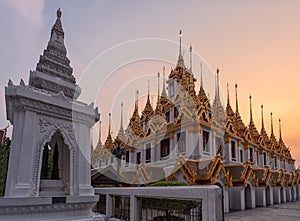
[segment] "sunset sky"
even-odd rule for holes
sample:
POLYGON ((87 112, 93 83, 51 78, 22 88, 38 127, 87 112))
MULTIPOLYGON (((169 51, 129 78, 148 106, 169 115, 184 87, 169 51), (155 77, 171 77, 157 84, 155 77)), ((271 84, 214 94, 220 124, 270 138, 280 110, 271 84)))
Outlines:
POLYGON ((221 86, 226 95, 226 83, 230 85, 231 106, 235 107, 234 84, 238 82, 239 109, 245 124, 249 123, 249 94, 253 97, 253 116, 259 131, 261 127, 260 104, 264 105, 265 128, 270 132, 270 112, 273 112, 275 137, 279 138, 278 127, 278 118, 282 119, 282 134, 286 145, 291 148, 293 157, 297 160, 296 166, 300 166, 300 122, 299 118, 300 108, 299 96, 300 68, 299 62, 300 54, 300 1, 295 0, 283 1, 270 0, 266 1, 257 0, 247 1, 172 1, 114 1, 102 0, 78 1, 66 0, 62 1, 24 0, 1 0, 0 5, 1 32, 0 45, 0 64, 1 68, 0 83, 0 128, 7 125, 4 95, 4 88, 10 78, 17 85, 22 77, 28 83, 29 70, 33 70, 49 39, 50 30, 56 19, 56 10, 60 7, 63 13, 62 20, 65 33, 65 42, 77 82, 81 85, 83 91, 90 91, 88 83, 93 84, 95 79, 103 83, 95 95, 84 95, 80 98, 87 103, 95 101, 102 115, 102 139, 104 143, 107 133, 107 114, 111 111, 116 122, 113 122, 113 131, 116 135, 119 125, 119 103, 124 102, 125 114, 124 125, 127 125, 134 99, 136 89, 140 91, 140 97, 147 94, 147 78, 151 81, 151 95, 157 92, 156 73, 162 71, 162 65, 166 65, 166 75, 168 75, 178 56, 177 46, 179 29, 183 30, 183 44, 185 48, 185 63, 190 64, 187 48, 190 44, 200 59, 195 54, 193 66, 199 77, 200 61, 206 62, 204 71, 208 73, 205 86, 213 87, 211 70, 220 69, 221 86), (139 49, 152 54, 145 54, 143 61, 133 61, 139 49), (110 65, 113 72, 110 78, 102 71, 103 64, 110 65), (122 87, 130 88, 130 94, 117 90, 117 92, 109 92, 122 87), (99 61, 100 69, 92 71, 95 61, 99 61), (93 72, 93 78, 86 79, 89 72, 93 72), (166 50, 162 50, 160 46, 161 43, 166 50), (114 66, 117 61, 120 66, 114 66), (118 106, 113 109, 111 105, 118 106), (104 60, 113 57, 108 61, 104 60))

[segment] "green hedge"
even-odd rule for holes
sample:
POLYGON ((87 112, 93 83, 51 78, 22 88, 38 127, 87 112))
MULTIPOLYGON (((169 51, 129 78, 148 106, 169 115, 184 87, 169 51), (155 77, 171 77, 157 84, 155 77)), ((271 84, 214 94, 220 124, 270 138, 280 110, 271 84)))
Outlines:
POLYGON ((148 186, 155 186, 153 187, 158 186, 187 186, 187 184, 183 182, 171 181, 158 181, 160 182, 153 183, 148 186))

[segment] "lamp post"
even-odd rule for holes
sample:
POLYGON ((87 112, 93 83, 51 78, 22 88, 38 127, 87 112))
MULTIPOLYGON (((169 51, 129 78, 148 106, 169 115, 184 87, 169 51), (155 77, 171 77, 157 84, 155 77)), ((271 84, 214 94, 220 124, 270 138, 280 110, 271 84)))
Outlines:
POLYGON ((121 165, 122 154, 123 156, 126 152, 125 148, 120 146, 120 142, 119 144, 118 142, 117 147, 113 148, 111 151, 112 154, 116 157, 117 161, 117 173, 119 176, 119 169, 121 165))

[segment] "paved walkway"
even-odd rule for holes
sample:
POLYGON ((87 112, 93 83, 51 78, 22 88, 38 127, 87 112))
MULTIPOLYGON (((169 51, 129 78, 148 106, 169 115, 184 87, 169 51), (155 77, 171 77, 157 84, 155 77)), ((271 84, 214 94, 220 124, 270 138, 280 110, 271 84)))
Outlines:
POLYGON ((298 200, 299 201, 280 204, 272 205, 274 206, 263 207, 241 211, 225 214, 225 221, 300 221, 300 201, 298 200))

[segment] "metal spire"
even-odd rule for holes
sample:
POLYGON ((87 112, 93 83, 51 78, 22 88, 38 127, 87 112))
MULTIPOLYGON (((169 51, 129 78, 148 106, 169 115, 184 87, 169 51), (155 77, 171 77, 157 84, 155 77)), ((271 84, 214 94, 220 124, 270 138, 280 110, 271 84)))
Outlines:
POLYGON ((163 86, 162 95, 163 97, 167 97, 165 85, 165 66, 163 66, 163 86))
POLYGON ((192 73, 192 46, 190 46, 189 50, 190 48, 190 70, 192 73))
POLYGON ((261 105, 261 112, 262 126, 262 131, 264 128, 264 124, 263 111, 263 105, 261 105))
POLYGON ((101 121, 99 121, 99 138, 98 139, 100 144, 101 142, 101 121))
POLYGON ((274 137, 273 128, 273 113, 272 112, 270 113, 271 119, 271 137, 273 135, 274 137))
POLYGON ((281 119, 279 119, 279 131, 280 141, 282 139, 281 128, 281 119))
POLYGON ((149 100, 150 92, 150 79, 148 79, 148 96, 147 94, 148 98, 149 100))
POLYGON ((112 135, 111 134, 111 113, 109 113, 109 123, 108 136, 112 135))
POLYGON ((138 110, 138 102, 139 90, 136 90, 136 98, 135 105, 135 109, 138 110))
POLYGON ((252 97, 250 94, 249 98, 250 106, 250 122, 254 121, 253 120, 252 113, 252 97))
POLYGON ((183 57, 182 56, 182 45, 181 47, 182 43, 182 30, 180 30, 179 35, 180 44, 179 47, 179 56, 183 57))
POLYGON ((178 67, 182 67, 183 69, 184 65, 184 64, 182 52, 182 32, 180 29, 179 36, 179 53, 177 65, 178 67))
POLYGON ((159 71, 157 75, 158 77, 158 97, 157 102, 159 102, 160 94, 160 81, 159 83, 160 79, 160 74, 159 71))
POLYGON ((220 98, 219 89, 219 69, 217 69, 217 92, 218 98, 220 98))
POLYGON ((216 72, 216 76, 215 91, 215 99, 218 100, 220 99, 219 92, 219 69, 217 68, 216 72))
POLYGON ((200 69, 201 79, 201 83, 200 87, 204 88, 203 87, 203 75, 202 77, 203 72, 202 63, 200 63, 200 69))
POLYGON ((238 113, 238 98, 237 89, 238 85, 236 84, 235 83, 235 88, 236 102, 236 113, 238 113))
POLYGON ((230 102, 229 93, 229 85, 227 82, 227 106, 230 106, 230 102))
POLYGON ((121 118, 120 127, 123 128, 123 103, 121 103, 121 118))

